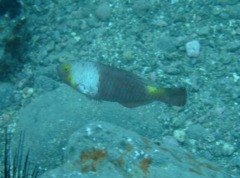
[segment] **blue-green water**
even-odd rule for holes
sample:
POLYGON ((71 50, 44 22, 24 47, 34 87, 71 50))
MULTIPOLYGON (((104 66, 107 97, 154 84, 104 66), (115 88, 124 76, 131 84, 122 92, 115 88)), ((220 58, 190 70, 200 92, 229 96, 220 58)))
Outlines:
MULTIPOLYGON (((0 1, 0 134, 4 133, 3 127, 7 127, 13 138, 13 143, 17 142, 19 133, 24 129, 26 133, 24 147, 30 150, 32 162, 39 166, 41 174, 45 173, 46 178, 53 174, 77 177, 109 177, 108 171, 118 177, 202 177, 240 177, 240 167, 239 143, 240 135, 239 114, 240 72, 240 16, 239 12, 240 4, 237 0, 196 1, 180 0, 173 1, 167 0, 105 1, 101 0, 81 1, 70 0, 62 1, 38 1, 24 0, 21 6, 15 1, 6 5, 6 1, 0 1), (56 66, 63 62, 81 59, 95 61, 103 63, 126 70, 162 87, 182 87, 187 88, 188 96, 187 104, 182 108, 176 108, 157 102, 131 109, 123 107, 117 103, 92 100, 77 92, 62 82, 56 72, 56 66), (15 6, 20 10, 13 11, 15 6), (56 168, 55 172, 51 170, 56 168)), ((0 151, 4 149, 4 140, 1 135, 0 151)))

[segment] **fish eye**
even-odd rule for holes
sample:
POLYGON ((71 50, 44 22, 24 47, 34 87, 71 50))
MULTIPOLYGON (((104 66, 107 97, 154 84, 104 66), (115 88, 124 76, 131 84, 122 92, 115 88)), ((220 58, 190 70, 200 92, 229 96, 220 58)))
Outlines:
POLYGON ((64 65, 63 68, 65 72, 69 72, 70 70, 70 66, 68 65, 64 65))

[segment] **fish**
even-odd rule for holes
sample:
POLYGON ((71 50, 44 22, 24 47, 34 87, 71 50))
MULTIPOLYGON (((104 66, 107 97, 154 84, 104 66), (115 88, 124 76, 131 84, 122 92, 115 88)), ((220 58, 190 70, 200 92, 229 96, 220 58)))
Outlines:
POLYGON ((98 62, 82 60, 69 61, 71 62, 62 63, 57 66, 57 72, 61 80, 62 80, 67 84, 81 93, 87 96, 96 100, 100 100, 113 102, 117 102, 125 107, 132 108, 151 103, 151 102, 156 101, 160 101, 168 105, 177 106, 181 107, 185 105, 187 100, 187 93, 186 88, 170 88, 158 87, 154 86, 151 82, 144 79, 132 73, 122 69, 111 66, 98 62))

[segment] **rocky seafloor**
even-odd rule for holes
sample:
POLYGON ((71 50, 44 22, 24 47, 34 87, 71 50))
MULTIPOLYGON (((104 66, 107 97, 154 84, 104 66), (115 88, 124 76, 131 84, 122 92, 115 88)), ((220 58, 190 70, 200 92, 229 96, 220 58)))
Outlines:
MULTIPOLYGON (((167 169, 170 173, 168 177, 180 176, 185 177, 240 177, 240 125, 239 121, 240 87, 240 2, 236 0, 197 1, 183 0, 135 0, 115 1, 93 0, 37 1, 26 0, 19 3, 13 0, 10 4, 3 0, 0 3, 0 132, 2 136, 4 127, 8 127, 14 141, 15 136, 22 130, 26 131, 25 146, 31 149, 31 158, 39 167, 43 176, 53 174, 69 174, 73 173, 72 177, 91 177, 95 175, 106 177, 106 170, 110 170, 120 177, 167 177, 167 169), (133 109, 124 108, 116 103, 100 102, 88 99, 65 85, 57 76, 56 67, 60 62, 82 59, 97 61, 127 70, 164 87, 186 87, 188 91, 188 104, 183 108, 170 107, 158 102, 133 109), (99 135, 87 136, 89 125, 100 122, 105 129, 99 128, 99 135), (113 138, 112 143, 107 144, 109 134, 113 138), (113 133, 114 124, 119 127, 113 133), (134 138, 139 141, 127 143, 134 138), (78 161, 71 153, 80 157, 78 161), (78 132, 82 138, 77 139, 78 132), (188 46, 189 42, 196 46, 188 46), (197 161, 199 158, 207 161, 197 161), (76 146, 82 147, 77 151, 76 146), (162 156, 155 156, 159 152, 162 156), (77 141, 73 144, 74 137, 77 141), (180 159, 179 154, 184 156, 180 159)), ((0 148, 4 148, 1 142, 0 148)))

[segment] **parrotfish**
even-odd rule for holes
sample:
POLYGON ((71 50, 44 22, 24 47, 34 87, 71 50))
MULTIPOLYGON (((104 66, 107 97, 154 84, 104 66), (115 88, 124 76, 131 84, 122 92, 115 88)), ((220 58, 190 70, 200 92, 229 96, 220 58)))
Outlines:
POLYGON ((69 85, 81 93, 91 98, 98 100, 102 100, 114 102, 117 102, 122 105, 129 108, 136 107, 141 105, 150 103, 156 100, 160 101, 167 104, 175 106, 185 106, 187 98, 187 93, 185 88, 169 88, 157 87, 153 85, 149 82, 127 71, 117 68, 100 63, 91 61, 82 60, 78 60, 60 64, 57 68, 58 73, 61 79, 69 85))

